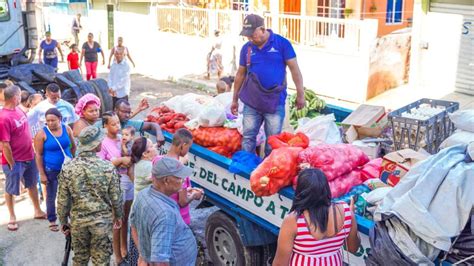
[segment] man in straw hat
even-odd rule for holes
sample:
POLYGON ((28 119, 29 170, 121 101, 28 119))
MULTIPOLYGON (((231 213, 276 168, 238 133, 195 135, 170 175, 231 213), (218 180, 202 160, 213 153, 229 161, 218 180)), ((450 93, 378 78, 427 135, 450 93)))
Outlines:
POLYGON ((87 265, 91 256, 93 265, 109 265, 112 252, 112 226, 117 229, 121 227, 122 211, 122 195, 119 182, 120 177, 116 169, 110 162, 101 159, 95 154, 101 150, 101 143, 104 137, 103 131, 95 126, 87 126, 79 135, 78 156, 69 162, 65 163, 59 176, 58 203, 58 214, 63 233, 67 234, 71 233, 72 239, 72 247, 74 251, 74 265, 87 265), (70 217, 70 225, 67 218, 70 217))

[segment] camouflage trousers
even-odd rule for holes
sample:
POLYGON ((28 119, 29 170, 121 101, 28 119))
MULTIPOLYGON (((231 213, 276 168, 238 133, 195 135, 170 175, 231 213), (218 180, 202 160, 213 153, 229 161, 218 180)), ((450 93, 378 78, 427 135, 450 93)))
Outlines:
POLYGON ((110 257, 112 254, 112 223, 109 221, 99 221, 94 224, 85 226, 72 226, 71 230, 72 242, 72 248, 74 252, 73 265, 77 266, 88 265, 89 259, 92 258, 93 265, 110 265, 110 257))

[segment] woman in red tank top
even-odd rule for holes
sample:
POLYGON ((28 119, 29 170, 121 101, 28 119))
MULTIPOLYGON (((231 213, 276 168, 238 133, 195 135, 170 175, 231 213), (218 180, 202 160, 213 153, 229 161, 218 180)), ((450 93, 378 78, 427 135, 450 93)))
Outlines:
POLYGON ((353 201, 350 206, 345 203, 331 203, 331 193, 327 179, 323 172, 318 169, 306 169, 300 172, 294 198, 292 207, 289 214, 284 220, 280 229, 277 252, 272 265, 293 265, 297 266, 304 265, 343 265, 342 247, 346 243, 348 252, 354 253, 359 249, 360 241, 357 232, 357 225, 353 212, 353 201))

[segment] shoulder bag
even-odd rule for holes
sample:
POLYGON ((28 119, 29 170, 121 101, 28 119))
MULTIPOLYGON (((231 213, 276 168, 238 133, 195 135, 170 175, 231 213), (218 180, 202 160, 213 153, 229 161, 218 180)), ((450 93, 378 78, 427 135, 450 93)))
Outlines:
MULTIPOLYGON (((64 160, 62 164, 63 165, 71 161, 73 159, 67 155, 62 147, 62 146, 57 138, 56 138, 48 127, 47 125, 46 128, 51 135, 56 141, 61 150, 64 157, 64 160)), ((66 134, 68 134, 66 128, 62 128, 62 130, 66 130, 66 134)))
POLYGON ((278 85, 273 87, 269 89, 265 89, 261 84, 258 77, 255 73, 250 72, 251 60, 251 48, 249 44, 247 52, 247 62, 246 60, 247 73, 246 77, 240 90, 239 97, 243 103, 259 111, 257 112, 274 114, 276 111, 280 103, 280 94, 286 87, 286 80, 282 85, 278 85))

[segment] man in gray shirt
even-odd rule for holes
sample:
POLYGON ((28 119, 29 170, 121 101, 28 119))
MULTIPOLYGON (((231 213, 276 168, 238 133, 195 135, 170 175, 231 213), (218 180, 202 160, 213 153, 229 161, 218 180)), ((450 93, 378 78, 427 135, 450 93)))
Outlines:
POLYGON ((185 178, 192 175, 192 169, 181 164, 178 160, 169 157, 165 157, 154 163, 152 170, 152 185, 139 192, 134 202, 132 209, 130 218, 132 229, 132 236, 139 250, 140 258, 149 264, 185 266, 194 266, 197 255, 197 244, 191 229, 185 224, 180 214, 178 204, 169 196, 179 191, 185 178))

